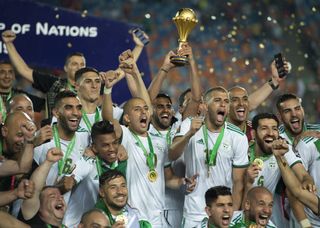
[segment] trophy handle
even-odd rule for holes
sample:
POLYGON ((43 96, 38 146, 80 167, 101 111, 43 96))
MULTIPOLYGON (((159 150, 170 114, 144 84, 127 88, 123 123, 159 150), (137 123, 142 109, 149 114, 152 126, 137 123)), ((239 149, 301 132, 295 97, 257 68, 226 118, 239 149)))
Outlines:
MULTIPOLYGON (((177 66, 182 66, 189 65, 189 61, 188 56, 179 55, 175 55, 170 58, 170 62, 177 66)), ((178 50, 181 50, 182 46, 185 42, 179 42, 179 45, 178 50)))

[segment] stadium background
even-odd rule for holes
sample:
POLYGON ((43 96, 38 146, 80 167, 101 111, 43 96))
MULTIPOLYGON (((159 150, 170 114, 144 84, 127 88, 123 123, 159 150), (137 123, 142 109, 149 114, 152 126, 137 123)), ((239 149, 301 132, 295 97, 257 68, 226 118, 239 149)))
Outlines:
MULTIPOLYGON (((194 53, 198 66, 199 74, 204 90, 213 85, 222 85, 229 88, 235 85, 244 86, 251 93, 270 78, 269 66, 274 54, 282 52, 292 64, 292 72, 281 86, 280 90, 276 91, 257 111, 271 111, 274 107, 274 102, 277 95, 284 92, 293 92, 302 97, 308 122, 320 122, 320 116, 320 32, 318 28, 320 23, 320 2, 308 0, 289 0, 281 1, 269 0, 253 1, 247 0, 225 1, 193 0, 188 1, 152 0, 43 0, 39 0, 39 2, 76 11, 86 15, 90 15, 107 18, 119 21, 141 25, 150 37, 150 43, 146 48, 148 53, 151 75, 155 75, 168 51, 177 47, 177 31, 171 19, 180 8, 189 7, 195 10, 199 23, 189 37, 189 41, 193 48, 194 53)), ((180 68, 171 72, 163 87, 165 92, 175 98, 189 85, 188 76, 186 69, 180 68)))

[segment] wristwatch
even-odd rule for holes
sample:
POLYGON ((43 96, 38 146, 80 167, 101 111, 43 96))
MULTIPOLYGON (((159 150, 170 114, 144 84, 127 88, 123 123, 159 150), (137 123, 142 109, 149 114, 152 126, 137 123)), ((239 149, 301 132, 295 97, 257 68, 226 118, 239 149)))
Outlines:
POLYGON ((271 87, 273 91, 274 90, 277 90, 279 87, 279 83, 276 87, 274 84, 271 78, 270 80, 269 78, 268 83, 271 87))

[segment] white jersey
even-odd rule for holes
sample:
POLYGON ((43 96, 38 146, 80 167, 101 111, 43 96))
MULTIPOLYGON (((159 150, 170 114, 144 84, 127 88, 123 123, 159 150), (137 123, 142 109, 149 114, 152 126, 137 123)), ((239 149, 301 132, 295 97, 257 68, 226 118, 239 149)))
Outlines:
MULTIPOLYGON (((168 216, 167 220, 172 226, 175 220, 177 224, 182 224, 181 223, 184 198, 184 194, 181 193, 181 191, 171 189, 167 187, 165 189, 165 210, 175 210, 178 212, 174 214, 168 214, 168 216), (174 221, 170 221, 172 217, 174 217, 174 221)), ((169 130, 163 131, 158 131, 151 123, 148 132, 153 135, 161 137, 165 140, 167 147, 169 147, 170 146, 178 128, 181 125, 175 123, 171 127, 169 132, 169 130)), ((185 168, 183 160, 183 156, 180 157, 180 158, 175 161, 165 164, 165 168, 169 166, 173 169, 174 175, 178 176, 179 177, 184 177, 185 175, 185 168)))
MULTIPOLYGON (((157 157, 157 164, 155 168, 158 176, 155 182, 151 182, 148 178, 149 167, 146 164, 146 158, 142 149, 130 130, 126 126, 121 126, 123 134, 121 143, 125 148, 128 153, 128 158, 126 174, 127 180, 127 185, 129 189, 128 193, 128 204, 139 210, 139 219, 149 221, 152 225, 152 227, 162 227, 162 221, 164 206, 165 183, 164 172, 164 167, 167 147, 164 138, 155 136, 149 134, 151 139, 154 151, 157 157)), ((147 137, 142 137, 138 136, 149 154, 150 150, 148 143, 147 137)))
MULTIPOLYGON (((246 228, 249 226, 246 226, 244 222, 245 220, 245 216, 243 211, 234 211, 231 221, 229 225, 230 228, 234 227, 241 228, 246 228)), ((273 223, 270 219, 267 224, 266 228, 276 228, 277 226, 273 224, 273 223)))
POLYGON ((78 184, 72 192, 64 218, 63 224, 64 224, 68 227, 77 227, 80 222, 82 214, 94 207, 97 200, 99 189, 99 176, 96 167, 96 159, 94 158, 84 156, 76 162, 76 168, 72 173, 75 179, 78 184))
MULTIPOLYGON (((206 144, 204 138, 203 130, 204 126, 201 127, 190 139, 187 147, 184 153, 184 158, 186 165, 186 176, 190 177, 196 174, 200 174, 197 180, 197 184, 193 192, 185 196, 184 211, 184 217, 200 223, 205 216, 206 218, 205 207, 205 200, 204 196, 206 191, 210 188, 215 186, 222 185, 232 188, 233 183, 232 178, 232 168, 243 168, 248 166, 248 158, 247 154, 248 148, 248 142, 244 133, 237 127, 225 121, 225 126, 224 135, 217 153, 216 161, 216 165, 209 168, 210 175, 208 177, 208 167, 206 163, 206 144)), ((177 136, 185 134, 190 129, 191 119, 189 118, 182 122, 181 129, 177 136)), ((208 147, 211 149, 216 141, 219 134, 208 131, 208 147)))
MULTIPOLYGON (((282 138, 285 138, 290 144, 294 143, 291 141, 293 140, 292 138, 285 129, 284 125, 281 125, 279 128, 279 133, 282 138)), ((320 124, 305 124, 304 127, 304 131, 320 131, 320 124)))
MULTIPOLYGON (((304 166, 308 172, 312 177, 315 183, 318 196, 320 193, 320 139, 316 139, 311 137, 307 137, 300 141, 296 147, 296 149, 298 152, 301 158, 302 162, 304 166)), ((320 217, 314 214, 310 209, 305 209, 306 213, 313 227, 320 227, 320 217)))
MULTIPOLYGON (((281 177, 281 173, 276 160, 275 156, 273 154, 265 158, 259 158, 263 160, 263 165, 262 169, 259 173, 259 174, 255 179, 253 186, 263 186, 267 188, 272 194, 274 194, 278 183, 281 177)), ((302 163, 301 159, 298 158, 292 150, 292 148, 289 144, 289 150, 284 156, 290 167, 291 167, 298 163, 302 163)))
MULTIPOLYGON (((71 172, 75 167, 76 162, 81 158, 83 153, 85 149, 89 144, 89 133, 86 131, 78 132, 78 130, 75 134, 75 142, 73 150, 70 155, 70 157, 66 159, 65 167, 71 172)), ((49 149, 56 147, 55 143, 53 138, 50 142, 43 144, 39 146, 34 149, 34 158, 35 162, 39 165, 43 163, 46 159, 46 156, 49 149)), ((46 180, 46 185, 54 185, 59 178, 58 169, 58 162, 55 162, 52 166, 49 172, 48 176, 46 180)), ((60 138, 61 149, 64 155, 66 153, 68 145, 72 141, 67 141, 60 138)), ((64 197, 67 204, 71 193, 66 193, 64 197)))

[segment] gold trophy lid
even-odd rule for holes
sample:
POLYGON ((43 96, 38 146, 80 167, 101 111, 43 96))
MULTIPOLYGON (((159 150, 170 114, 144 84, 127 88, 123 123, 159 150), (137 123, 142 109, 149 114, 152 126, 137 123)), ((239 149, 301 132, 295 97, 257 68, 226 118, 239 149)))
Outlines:
POLYGON ((197 23, 198 23, 198 20, 197 20, 195 12, 192 9, 188 8, 183 8, 179 10, 173 18, 174 21, 179 20, 183 20, 192 22, 197 23))
POLYGON ((195 12, 192 9, 188 8, 182 8, 177 12, 175 17, 172 19, 174 22, 177 28, 179 36, 179 42, 186 42, 189 34, 194 27, 198 22, 195 12))

